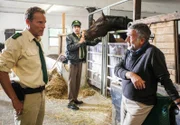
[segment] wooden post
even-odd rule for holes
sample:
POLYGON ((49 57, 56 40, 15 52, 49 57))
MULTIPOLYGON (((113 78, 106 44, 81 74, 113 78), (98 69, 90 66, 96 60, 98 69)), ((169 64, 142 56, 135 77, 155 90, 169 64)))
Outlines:
POLYGON ((62 34, 59 35, 59 54, 64 53, 64 48, 63 48, 65 44, 65 32, 66 34, 65 27, 65 13, 62 13, 62 34))
POLYGON ((141 18, 141 0, 133 0, 133 21, 134 21, 141 18))
POLYGON ((62 33, 65 34, 65 13, 62 13, 62 33))

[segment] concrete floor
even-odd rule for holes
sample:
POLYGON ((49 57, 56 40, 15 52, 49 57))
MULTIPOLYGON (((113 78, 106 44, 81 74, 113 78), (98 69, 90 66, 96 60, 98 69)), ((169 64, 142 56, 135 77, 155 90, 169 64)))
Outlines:
MULTIPOLYGON (((46 110, 45 114, 44 125, 111 125, 111 99, 106 98, 101 95, 97 92, 94 96, 90 96, 85 98, 80 97, 80 99, 84 101, 84 104, 80 106, 80 110, 76 111, 67 108, 68 99, 51 99, 47 98, 46 101, 46 110)), ((0 125, 14 125, 13 120, 13 110, 10 99, 8 98, 0 86, 0 125)))

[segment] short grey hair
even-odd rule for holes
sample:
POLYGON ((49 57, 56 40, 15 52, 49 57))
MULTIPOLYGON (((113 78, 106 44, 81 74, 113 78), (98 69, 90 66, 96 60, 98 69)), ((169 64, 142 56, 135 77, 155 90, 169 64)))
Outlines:
POLYGON ((27 19, 31 21, 33 20, 33 17, 36 12, 41 12, 39 13, 45 14, 45 11, 39 7, 30 7, 30 9, 29 7, 25 13, 25 19, 27 19))
POLYGON ((134 29, 137 33, 139 38, 144 38, 146 42, 147 41, 148 41, 151 34, 151 32, 149 28, 146 24, 142 23, 137 23, 132 25, 127 29, 134 29))

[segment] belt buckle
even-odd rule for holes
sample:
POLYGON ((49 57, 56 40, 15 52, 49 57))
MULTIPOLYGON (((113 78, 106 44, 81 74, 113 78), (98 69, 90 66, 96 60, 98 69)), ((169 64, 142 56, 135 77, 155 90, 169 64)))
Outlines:
POLYGON ((44 90, 44 86, 40 86, 39 88, 41 92, 44 90))

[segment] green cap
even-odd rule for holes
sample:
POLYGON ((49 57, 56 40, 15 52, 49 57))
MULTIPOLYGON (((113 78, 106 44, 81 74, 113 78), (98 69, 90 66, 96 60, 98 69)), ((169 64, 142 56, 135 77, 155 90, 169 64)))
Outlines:
POLYGON ((77 26, 81 27, 81 22, 77 20, 74 20, 72 23, 72 27, 77 26))

